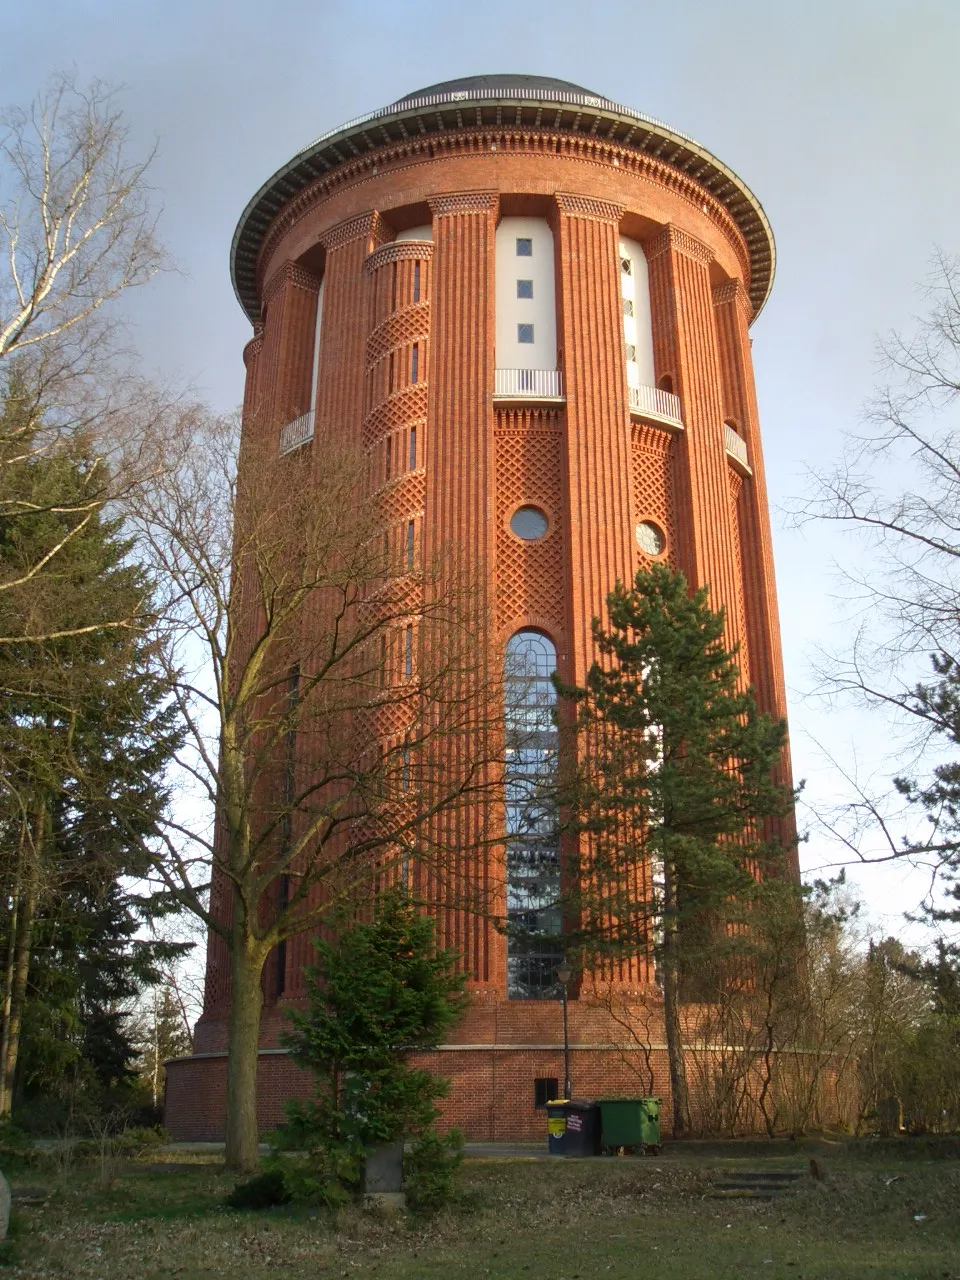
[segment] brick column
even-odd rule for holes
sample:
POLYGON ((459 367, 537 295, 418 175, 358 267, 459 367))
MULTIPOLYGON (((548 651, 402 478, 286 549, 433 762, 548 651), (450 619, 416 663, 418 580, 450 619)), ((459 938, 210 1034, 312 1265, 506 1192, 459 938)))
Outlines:
POLYGON ((307 410, 311 384, 313 347, 319 279, 310 272, 292 262, 286 262, 271 278, 264 288, 263 298, 264 320, 263 345, 257 364, 257 406, 269 407, 270 420, 261 423, 260 432, 274 432, 307 410))
MULTIPOLYGON (((476 590, 475 598, 461 603, 471 610, 470 622, 482 661, 491 650, 490 617, 495 596, 495 464, 492 396, 494 377, 494 243, 498 201, 496 193, 480 191, 438 195, 428 200, 433 214, 434 250, 431 305, 431 368, 428 397, 427 468, 424 563, 431 566, 441 557, 456 556, 458 570, 476 590)), ((501 894, 488 853, 483 849, 484 817, 477 805, 444 815, 439 836, 451 859, 445 878, 450 896, 438 922, 445 945, 457 948, 473 984, 505 986, 504 942, 489 922, 488 909, 497 910, 501 894), (457 899, 461 894, 466 900, 458 910, 457 899)), ((464 735, 457 748, 464 758, 452 763, 458 769, 485 750, 482 723, 487 714, 483 696, 477 699, 478 736, 470 741, 464 735)), ((425 591, 437 590, 436 584, 426 583, 425 591)))
MULTIPOLYGON (((344 221, 319 237, 325 250, 323 314, 319 358, 315 432, 320 441, 330 432, 339 442, 352 441, 361 448, 363 411, 363 371, 370 318, 362 267, 368 255, 390 236, 378 212, 370 211, 344 221)), ((314 467, 323 466, 323 449, 314 449, 314 467)))
POLYGON ((644 245, 649 269, 656 377, 669 376, 680 399, 685 431, 677 442, 676 483, 678 549, 677 562, 693 587, 710 586, 709 602, 712 608, 726 608, 726 641, 731 646, 742 639, 738 623, 740 590, 723 425, 724 417, 719 354, 709 269, 713 256, 709 248, 682 230, 669 225, 644 245))
POLYGON ((587 196, 556 193, 556 227, 558 323, 566 399, 565 463, 567 474, 568 546, 575 550, 567 568, 570 650, 566 675, 581 685, 594 658, 591 620, 606 615, 606 597, 617 581, 632 583, 636 556, 632 545, 631 441, 626 382, 618 238, 621 207, 587 196))
POLYGON ((739 280, 731 280, 715 288, 713 295, 722 369, 724 417, 736 421, 747 443, 747 459, 753 475, 744 479, 739 501, 747 639, 751 660, 751 678, 760 708, 776 716, 785 716, 786 706, 783 678, 781 643, 776 598, 770 524, 748 329, 752 308, 747 294, 739 280))
MULTIPOLYGON (((750 677, 759 709, 779 718, 786 715, 781 639, 776 592, 769 511, 748 325, 753 313, 747 293, 739 280, 730 280, 715 288, 713 295, 722 371, 724 416, 736 422, 746 440, 748 461, 753 475, 744 478, 738 500, 745 620, 750 663, 750 677)), ((770 827, 790 848, 790 869, 793 876, 799 877, 799 862, 795 844, 795 822, 792 815, 770 827)), ((784 786, 792 786, 792 769, 788 743, 781 758, 779 777, 784 786)))

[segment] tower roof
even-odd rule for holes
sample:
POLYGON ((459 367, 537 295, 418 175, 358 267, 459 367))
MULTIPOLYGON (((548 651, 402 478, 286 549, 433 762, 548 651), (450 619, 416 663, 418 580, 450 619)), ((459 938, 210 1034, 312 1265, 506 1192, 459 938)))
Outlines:
POLYGON ((231 274, 237 298, 252 322, 260 316, 255 274, 259 251, 271 223, 287 203, 318 178, 364 154, 407 137, 501 124, 503 105, 516 109, 510 123, 536 130, 545 103, 558 109, 549 127, 585 135, 600 136, 607 142, 628 146, 656 157, 694 179, 723 204, 743 235, 750 258, 750 297, 756 316, 769 296, 775 268, 775 244, 771 226, 758 199, 736 174, 700 144, 661 121, 611 101, 569 81, 514 73, 457 78, 419 89, 378 110, 336 127, 303 149, 262 185, 242 213, 231 244, 231 274), (464 108, 472 108, 470 126, 464 126, 464 108))

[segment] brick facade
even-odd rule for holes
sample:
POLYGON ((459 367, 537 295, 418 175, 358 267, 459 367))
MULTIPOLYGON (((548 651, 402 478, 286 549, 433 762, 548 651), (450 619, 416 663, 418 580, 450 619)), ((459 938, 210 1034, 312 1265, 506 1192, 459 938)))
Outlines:
MULTIPOLYGON (((333 434, 366 449, 388 526, 414 524, 424 557, 455 544, 486 586, 475 625, 495 646, 522 627, 540 628, 555 642, 561 678, 582 681, 593 658, 590 629, 615 581, 629 579, 645 559, 633 535, 637 521, 654 520, 667 538, 663 556, 726 610, 728 631, 763 710, 783 716, 785 705, 769 522, 747 326, 769 287, 773 249, 737 179, 694 144, 653 146, 654 126, 612 124, 587 136, 544 91, 536 116, 521 105, 453 98, 454 126, 410 128, 402 103, 357 145, 330 152, 296 183, 278 182, 269 218, 241 224, 234 266, 256 332, 246 348, 245 430, 265 437, 312 408, 316 434, 298 453, 298 484, 323 467, 322 441, 333 434), (543 217, 554 231, 558 349, 565 402, 505 404, 494 399, 494 240, 499 217, 543 217), (625 377, 618 238, 641 242, 648 260, 656 385, 680 397, 682 429, 630 408, 625 377), (540 542, 522 542, 509 531, 509 516, 526 501, 547 511, 551 532, 540 542), (320 280, 324 296, 314 405, 309 404, 320 280), (735 468, 725 442, 728 425, 745 441, 747 465, 735 468), (430 224, 432 243, 396 240, 398 232, 430 224), (393 477, 388 459, 409 458, 416 464, 393 477), (419 363, 415 380, 396 371, 409 370, 415 346, 419 363), (692 165, 690 147, 708 159, 692 165), (395 116, 404 138, 389 132, 395 116)), ((539 1137, 544 1120, 532 1103, 535 1077, 563 1078, 559 1003, 506 999, 506 941, 494 921, 451 909, 443 914, 443 940, 457 947, 470 980, 473 1004, 451 1043, 428 1058, 455 1081, 446 1114, 473 1138, 539 1137)), ((205 1011, 196 1030, 196 1056, 168 1064, 167 1125, 175 1138, 214 1138, 222 1133, 228 979, 222 945, 210 940, 205 1011)), ((579 1093, 633 1092, 651 1087, 639 1051, 587 983, 570 1008, 573 1080, 579 1093)), ((303 1076, 276 1046, 284 1008, 269 996, 264 1011, 259 1088, 262 1122, 268 1129, 282 1117, 282 1100, 305 1089, 303 1076)), ((298 937, 287 945, 284 1001, 298 1001, 310 940, 298 937)), ((493 854, 467 858, 454 874, 489 897, 497 873, 493 854)), ((641 958, 618 969, 619 988, 657 997, 648 963, 641 958)), ((650 1035, 655 1092, 667 1094, 663 1033, 650 1035)))

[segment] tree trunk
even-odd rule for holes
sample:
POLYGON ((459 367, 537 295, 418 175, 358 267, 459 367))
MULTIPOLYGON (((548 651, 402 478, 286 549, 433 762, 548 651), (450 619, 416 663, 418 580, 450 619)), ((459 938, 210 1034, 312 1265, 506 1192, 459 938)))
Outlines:
POLYGON ((263 1000, 261 981, 263 958, 260 948, 242 931, 242 923, 235 918, 231 955, 231 996, 227 1053, 226 1161, 228 1168, 240 1173, 249 1173, 258 1167, 257 1078, 260 1019, 263 1000))
POLYGON ((15 1076, 32 949, 32 935, 38 902, 40 877, 39 862, 46 835, 46 808, 41 804, 36 812, 34 832, 23 840, 19 896, 14 908, 11 942, 12 955, 8 967, 8 986, 4 1002, 3 1053, 0 1062, 0 1116, 10 1116, 15 1076))
POLYGON ((21 822, 14 879, 9 889, 10 911, 8 922, 7 955, 5 964, 3 998, 0 1037, 0 1118, 9 1117, 12 1106, 12 1095, 8 1088, 3 1065, 6 1061, 10 1039, 10 1021, 12 1008, 17 942, 18 938, 27 834, 25 822, 21 822))
POLYGON ((664 865, 664 915, 661 954, 663 982, 665 1033, 671 1089, 673 1118, 673 1137, 683 1137, 689 1129, 689 1106, 684 1045, 680 1018, 678 937, 675 916, 675 897, 670 869, 664 865))

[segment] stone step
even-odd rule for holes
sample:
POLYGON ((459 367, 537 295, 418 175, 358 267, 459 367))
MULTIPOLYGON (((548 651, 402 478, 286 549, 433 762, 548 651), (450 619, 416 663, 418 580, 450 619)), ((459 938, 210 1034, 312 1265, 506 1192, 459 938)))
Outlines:
POLYGON ((796 1185, 802 1176, 800 1173, 784 1171, 749 1171, 735 1174, 729 1174, 714 1184, 709 1194, 711 1198, 726 1199, 747 1199, 769 1201, 786 1193, 797 1189, 796 1185))

